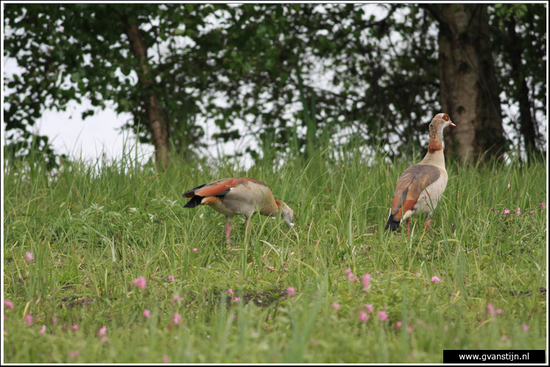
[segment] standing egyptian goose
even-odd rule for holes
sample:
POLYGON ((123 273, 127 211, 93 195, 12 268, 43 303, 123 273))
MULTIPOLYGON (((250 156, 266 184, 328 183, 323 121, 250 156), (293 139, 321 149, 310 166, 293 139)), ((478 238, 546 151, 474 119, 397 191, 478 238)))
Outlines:
POLYGON ((189 208, 193 208, 199 205, 208 205, 217 211, 226 216, 226 235, 228 245, 231 231, 230 220, 235 215, 241 214, 246 217, 247 227, 250 228, 250 217, 253 213, 258 212, 265 216, 276 216, 280 211, 283 219, 289 227, 293 226, 292 220, 295 212, 283 202, 275 200, 269 187, 264 183, 252 178, 242 177, 237 178, 226 178, 202 185, 185 192, 181 196, 192 199, 183 207, 189 208))
POLYGON ((400 177, 397 182, 389 215, 385 229, 390 228, 393 232, 397 229, 403 220, 407 219, 407 234, 410 235, 410 217, 415 214, 426 213, 427 217, 426 227, 428 231, 430 222, 429 217, 432 213, 441 197, 446 187, 448 176, 445 167, 445 163, 443 149, 443 130, 448 126, 456 126, 447 114, 443 113, 439 113, 432 120, 429 127, 429 134, 430 138, 428 148, 428 152, 422 161, 407 168, 400 177))

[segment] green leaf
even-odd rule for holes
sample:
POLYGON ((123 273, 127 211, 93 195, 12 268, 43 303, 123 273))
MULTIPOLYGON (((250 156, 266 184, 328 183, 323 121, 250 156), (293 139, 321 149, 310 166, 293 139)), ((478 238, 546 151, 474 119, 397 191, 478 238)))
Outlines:
POLYGON ((80 82, 81 79, 80 74, 79 72, 75 72, 71 74, 71 81, 75 83, 76 83, 80 82))

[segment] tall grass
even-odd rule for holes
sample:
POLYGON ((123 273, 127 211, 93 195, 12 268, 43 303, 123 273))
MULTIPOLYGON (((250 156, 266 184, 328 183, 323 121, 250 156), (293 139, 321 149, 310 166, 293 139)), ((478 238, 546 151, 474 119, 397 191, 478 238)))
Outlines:
POLYGON ((340 155, 328 150, 316 153, 307 160, 292 159, 279 166, 257 164, 245 173, 231 164, 187 164, 174 159, 166 171, 138 165, 132 153, 115 162, 65 162, 54 175, 12 164, 4 170, 4 299, 14 303, 13 310, 4 305, 4 362, 18 363, 93 362, 248 362, 252 363, 349 362, 441 362, 444 349, 546 349, 546 268, 547 210, 540 205, 546 202, 546 161, 522 167, 494 162, 481 166, 466 166, 448 162, 449 183, 432 219, 430 232, 425 232, 423 218, 413 218, 410 237, 402 227, 395 232, 383 231, 396 179, 411 162, 388 163, 382 155, 367 161, 358 151, 340 155), (253 217, 250 236, 245 230, 244 217, 232 219, 231 247, 225 244, 224 217, 209 208, 186 209, 183 191, 221 177, 250 176, 269 184, 276 198, 284 201, 295 210, 297 225, 288 231, 281 218, 253 217), (370 288, 364 289, 360 278, 366 273, 372 274, 370 288), (131 282, 142 275, 148 283, 143 290, 131 282), (344 271, 349 268, 358 279, 351 282, 344 271), (377 318, 382 310, 389 316, 384 322, 377 318), (104 325, 107 331, 105 338, 97 333, 104 325), (361 310, 369 316, 364 322, 359 319, 361 310), (33 253, 33 260, 26 261, 26 252, 33 253), (489 304, 499 311, 491 316, 489 304), (174 322, 176 312, 182 320, 174 322))

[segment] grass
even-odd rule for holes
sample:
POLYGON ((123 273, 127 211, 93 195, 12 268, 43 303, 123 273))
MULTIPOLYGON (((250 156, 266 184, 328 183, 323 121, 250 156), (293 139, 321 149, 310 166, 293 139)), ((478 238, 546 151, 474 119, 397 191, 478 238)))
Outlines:
POLYGON ((129 155, 113 163, 66 162, 54 175, 12 163, 4 172, 4 228, 3 297, 14 304, 13 310, 4 304, 4 363, 114 363, 118 362, 241 363, 387 363, 441 363, 444 349, 546 349, 547 211, 540 204, 546 202, 546 161, 520 168, 493 162, 478 168, 448 162, 449 181, 444 196, 432 218, 430 232, 424 232, 424 218, 412 217, 410 238, 402 226, 395 232, 383 231, 396 179, 411 162, 388 163, 378 156, 368 167, 357 153, 343 158, 324 151, 308 160, 290 159, 279 168, 258 164, 245 173, 228 162, 213 167, 204 162, 191 165, 175 160, 165 172, 138 166, 129 155), (210 208, 184 209, 183 191, 218 178, 248 175, 270 184, 275 197, 284 201, 296 212, 295 227, 289 231, 280 218, 253 217, 251 235, 246 234, 243 216, 232 219, 231 247, 225 247, 225 218, 210 208), (372 274, 370 288, 366 292, 360 278, 366 273, 372 274), (131 282, 142 275, 147 282, 144 290, 131 282), (351 282, 345 272, 348 267, 359 280, 351 282), (365 323, 359 320, 361 310, 369 314, 365 323), (388 313, 385 322, 378 319, 380 310, 388 313), (101 327, 106 326, 106 337, 97 336, 101 327), (489 314, 489 303, 500 313, 489 314), (27 252, 33 253, 32 261, 25 261, 27 252), (173 321, 176 313, 182 317, 177 324, 173 321), (287 288, 296 288, 291 298, 287 288))

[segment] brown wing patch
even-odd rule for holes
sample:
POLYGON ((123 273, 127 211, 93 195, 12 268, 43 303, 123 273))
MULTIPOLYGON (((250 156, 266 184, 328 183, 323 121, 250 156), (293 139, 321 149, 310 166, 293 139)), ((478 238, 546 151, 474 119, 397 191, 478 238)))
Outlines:
POLYGON ((190 198, 196 195, 204 197, 213 196, 222 196, 228 193, 231 188, 234 188, 239 185, 245 184, 249 182, 253 182, 259 185, 266 186, 266 184, 260 181, 251 178, 245 177, 240 177, 236 178, 225 178, 214 181, 210 183, 201 185, 190 190, 185 192, 182 196, 190 198))
POLYGON ((223 184, 219 184, 217 185, 205 187, 199 190, 195 191, 195 195, 206 197, 222 195, 228 192, 231 187, 223 184))
POLYGON ((215 185, 221 181, 225 180, 227 179, 223 179, 215 181, 207 184, 203 184, 187 191, 181 195, 184 197, 190 198, 195 196, 196 194, 196 192, 200 191, 200 189, 209 187, 215 185))
POLYGON ((204 186, 204 185, 197 187, 187 191, 181 195, 184 197, 189 198, 195 196, 195 190, 196 190, 204 186))
POLYGON ((266 186, 266 184, 260 181, 251 178, 245 177, 240 177, 238 178, 228 178, 215 181, 205 186, 202 189, 194 191, 196 195, 205 196, 215 196, 224 195, 228 193, 231 188, 234 188, 240 185, 245 185, 249 182, 253 182, 259 185, 266 186))
POLYGON ((391 206, 391 215, 395 221, 400 222, 403 216, 402 205, 402 204, 399 196, 394 196, 391 206))
POLYGON ((422 191, 438 179, 441 174, 440 170, 436 167, 422 164, 416 164, 406 169, 398 180, 392 201, 391 212, 395 220, 401 220, 402 216, 409 210, 413 209, 422 191))
POLYGON ((400 209, 401 209, 403 204, 406 199, 410 186, 414 179, 414 175, 407 169, 403 173, 398 180, 396 186, 394 193, 394 197, 392 201, 391 209, 391 213, 397 220, 401 219, 403 214, 400 209))
POLYGON ((217 180, 205 185, 197 187, 194 191, 195 196, 196 195, 205 197, 212 196, 224 195, 225 193, 229 192, 229 189, 235 187, 236 185, 235 181, 239 179, 231 178, 226 178, 217 180))
POLYGON ((417 200, 412 200, 406 199, 401 205, 401 198, 399 197, 394 197, 391 208, 392 209, 391 213, 392 213, 393 220, 396 221, 400 222, 402 219, 405 213, 413 209, 416 204, 417 200))
POLYGON ((403 204, 401 213, 404 215, 404 213, 406 213, 410 210, 412 211, 417 202, 417 198, 415 199, 407 199, 403 204))

